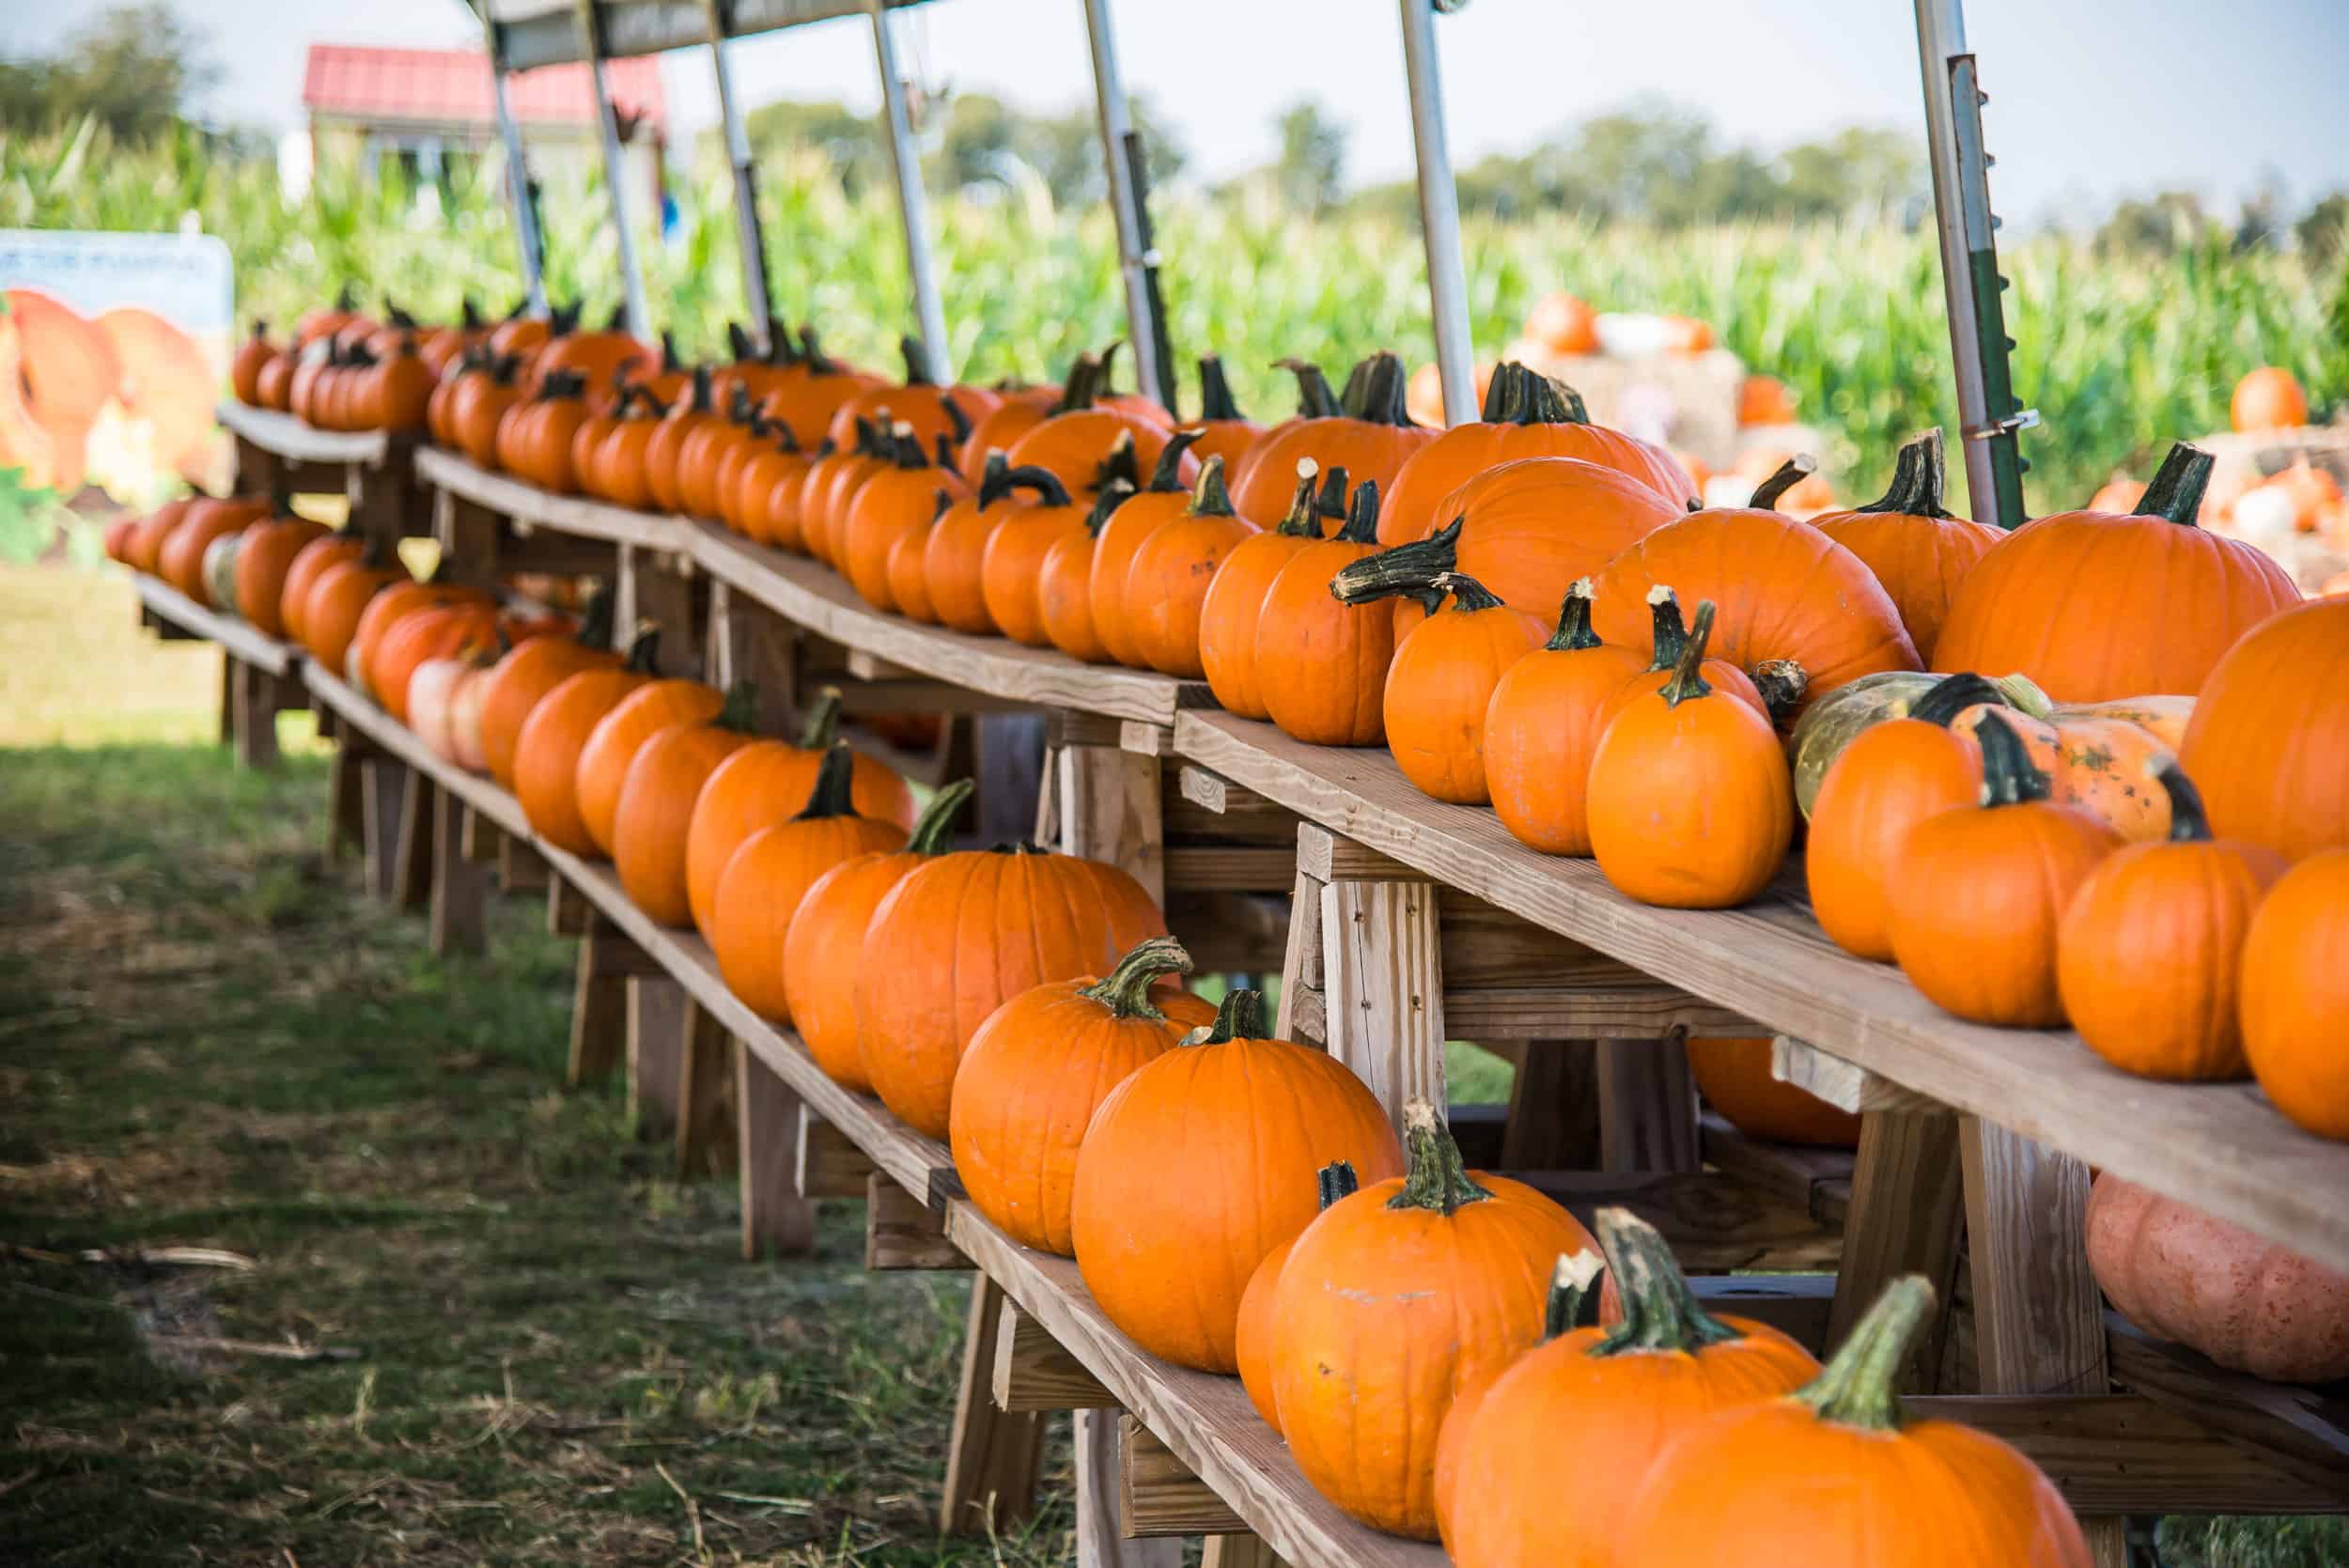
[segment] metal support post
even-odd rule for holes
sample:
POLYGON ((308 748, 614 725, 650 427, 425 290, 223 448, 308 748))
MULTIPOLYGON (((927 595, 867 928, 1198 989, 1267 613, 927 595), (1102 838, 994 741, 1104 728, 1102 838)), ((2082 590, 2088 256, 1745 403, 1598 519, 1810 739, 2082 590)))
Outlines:
POLYGON ((1159 258, 1153 244, 1146 207, 1144 161, 1119 70, 1107 0, 1083 0, 1097 96, 1097 122, 1105 157, 1108 193, 1115 220, 1129 332, 1139 388, 1154 395, 1172 411, 1175 407, 1175 379, 1157 280, 1159 258))
POLYGON ((1437 360, 1447 420, 1455 424, 1474 419, 1477 413, 1473 379, 1473 349, 1458 223, 1456 193, 1449 153, 1440 74, 1434 30, 1436 0, 1401 0, 1402 29, 1415 148, 1416 169, 1428 274, 1437 360))
POLYGON ((623 277, 628 330, 639 338, 650 338, 651 324, 627 210, 624 157, 616 116, 610 98, 604 67, 605 42, 595 0, 579 0, 579 23, 599 120, 614 230, 616 241, 623 277))
POLYGON ((1983 150, 1977 62, 1967 47, 1961 0, 1915 0, 1935 198, 1957 393, 1960 436, 1973 517, 2011 530, 2027 521, 2017 433, 2039 423, 2036 411, 2021 410, 2013 392, 2001 292, 2008 285, 1998 270, 1995 233, 1999 222, 1990 211, 1986 169, 1993 161, 1983 150))
POLYGON ((547 307, 543 278, 543 244, 533 184, 530 179, 519 126, 511 111, 504 66, 504 53, 498 24, 485 16, 485 29, 493 93, 494 111, 507 160, 507 180, 513 202, 526 294, 532 312, 543 314, 547 307))
POLYGON ((942 384, 953 380, 949 343, 929 246, 926 199, 918 153, 914 144, 886 0, 868 0, 882 92, 884 127, 891 155, 907 252, 919 334, 928 352, 932 376, 942 384))
POLYGON ((762 349, 772 346, 771 307, 767 279, 754 165, 745 128, 736 103, 725 43, 733 0, 707 0, 710 47, 721 116, 734 178, 734 197, 745 297, 752 325, 762 349))

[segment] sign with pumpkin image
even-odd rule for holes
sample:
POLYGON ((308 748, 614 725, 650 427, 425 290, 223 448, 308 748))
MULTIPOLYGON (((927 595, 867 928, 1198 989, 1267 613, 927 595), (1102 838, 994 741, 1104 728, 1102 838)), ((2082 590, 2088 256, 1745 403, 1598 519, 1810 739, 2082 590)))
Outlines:
POLYGON ((0 471, 17 470, 18 488, 68 500, 93 485, 123 504, 152 505, 182 479, 216 477, 226 458, 212 413, 230 355, 231 271, 228 250, 218 239, 199 234, 142 234, 0 230, 0 471))

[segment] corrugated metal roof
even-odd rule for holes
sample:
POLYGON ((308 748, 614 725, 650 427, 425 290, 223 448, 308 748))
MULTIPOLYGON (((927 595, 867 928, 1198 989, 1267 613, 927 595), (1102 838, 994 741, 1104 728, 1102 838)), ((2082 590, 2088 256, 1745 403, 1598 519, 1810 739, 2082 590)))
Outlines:
MULTIPOLYGON (((467 0, 477 14, 484 14, 499 28, 504 57, 512 70, 584 59, 586 54, 575 0, 467 0)), ((617 58, 707 43, 709 35, 706 0, 596 0, 608 55, 617 58)), ((739 37, 868 12, 867 0, 729 0, 727 36, 739 37)), ((891 8, 902 8, 926 0, 885 0, 891 8)))
MULTIPOLYGON (((369 120, 427 120, 488 125, 495 120, 491 81, 487 54, 462 51, 313 44, 308 51, 302 101, 310 112, 369 120)), ((586 66, 562 63, 509 77, 508 96, 514 114, 522 124, 593 123, 598 114, 586 66)), ((665 98, 658 61, 649 57, 609 61, 605 71, 614 106, 628 114, 645 116, 655 128, 666 127, 665 98)))

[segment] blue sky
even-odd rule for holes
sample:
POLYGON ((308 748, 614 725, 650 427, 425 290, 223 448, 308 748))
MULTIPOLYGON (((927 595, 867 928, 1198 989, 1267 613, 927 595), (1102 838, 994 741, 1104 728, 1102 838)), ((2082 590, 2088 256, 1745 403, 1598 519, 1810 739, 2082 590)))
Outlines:
MULTIPOLYGON (((2281 178, 2295 206, 2349 182, 2349 0, 2260 0, 2256 6, 2217 9, 2198 0, 1969 0, 1967 22, 1993 101, 1985 112, 1998 206, 2024 225, 2084 206, 2092 218, 2119 194, 2184 187, 2227 208, 2271 177, 2281 178)), ((1590 114, 1653 95, 1703 107, 1731 140, 1770 148, 1848 123, 1922 124, 1911 6, 1898 0, 1652 0, 1632 8, 1569 0, 1476 0, 1438 23, 1457 159, 1514 148, 1590 114)), ((1352 176, 1368 180, 1407 175, 1410 151, 1393 0, 1112 0, 1126 78, 1178 124, 1202 173, 1231 174, 1268 156, 1273 115, 1300 95, 1318 96, 1352 128, 1352 176)), ((458 0, 173 0, 176 8, 210 31, 228 75, 214 97, 217 110, 284 128, 298 122, 302 54, 310 41, 467 44, 479 33, 458 0)), ((906 55, 924 82, 997 93, 1033 108, 1063 107, 1090 92, 1078 0, 942 0, 906 14, 906 55)), ((736 77, 749 101, 823 95, 863 106, 876 101, 868 26, 848 19, 735 45, 736 77)), ((17 52, 53 41, 91 8, 0 0, 5 47, 17 52)), ((670 55, 664 72, 676 114, 688 130, 715 116, 706 52, 670 55)))

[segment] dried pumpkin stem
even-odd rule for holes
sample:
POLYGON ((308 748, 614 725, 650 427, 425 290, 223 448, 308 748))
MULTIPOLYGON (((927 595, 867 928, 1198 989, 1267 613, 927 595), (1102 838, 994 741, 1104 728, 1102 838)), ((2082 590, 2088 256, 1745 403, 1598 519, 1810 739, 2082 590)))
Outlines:
POLYGON ((758 687, 754 680, 745 677, 734 681, 724 694, 721 709, 714 722, 714 727, 739 734, 754 733, 757 714, 758 687))
POLYGON ((1455 570, 1437 575, 1430 585, 1453 598, 1455 609, 1461 613, 1472 613, 1505 607, 1505 601, 1474 578, 1455 570))
POLYGON ((1492 1194, 1469 1179, 1456 1142, 1441 1124, 1432 1104, 1421 1098, 1407 1103, 1404 1115, 1404 1131, 1407 1155, 1407 1173, 1402 1190, 1388 1202, 1389 1210, 1417 1208, 1450 1216, 1466 1204, 1490 1199, 1492 1194))
POLYGON ((1316 499, 1316 508, 1325 519, 1341 520, 1347 516, 1348 471, 1344 465, 1333 465, 1324 476, 1321 489, 1316 499))
POLYGON ((1942 429, 1937 426, 1906 442, 1899 451, 1894 476, 1887 492, 1880 500, 1854 509, 1859 513, 1909 515, 1941 520, 1952 516, 1944 507, 1945 462, 1942 429))
POLYGON ((1123 479, 1112 479, 1099 491, 1082 524, 1091 536, 1097 538, 1117 508, 1137 493, 1133 487, 1123 479))
POLYGON ((646 620, 639 623, 627 653, 624 668, 630 673, 648 675, 657 673, 657 661, 661 631, 657 623, 646 620))
POLYGON ((1146 939, 1124 955, 1106 977, 1078 993, 1103 1004, 1115 1018, 1164 1019, 1164 1013, 1150 1000, 1150 988, 1160 974, 1192 972, 1193 963, 1183 944, 1170 936, 1146 939))
POLYGON ((900 349, 905 367, 905 384, 909 386, 926 386, 935 384, 928 350, 923 340, 910 334, 901 336, 900 349))
POLYGON ((1299 384, 1299 405, 1297 417, 1301 419, 1333 417, 1343 412, 1339 398, 1331 390, 1321 368, 1313 363, 1294 358, 1287 358, 1276 362, 1277 366, 1291 371, 1299 384))
POLYGON ((1289 511, 1275 532, 1287 536, 1318 539, 1321 536, 1321 519, 1316 503, 1316 476, 1319 467, 1312 458, 1300 458, 1297 463, 1298 485, 1289 511))
POLYGON ((1179 476, 1180 464, 1185 453, 1206 433, 1203 427, 1192 427, 1178 430, 1169 438, 1154 468, 1146 490, 1156 493, 1173 493, 1185 489, 1179 476))
POLYGON ((1224 458, 1219 454, 1209 458, 1200 471, 1186 515, 1223 518, 1237 517, 1230 499, 1224 476, 1224 458))
POLYGON ((1318 1209, 1325 1210, 1359 1190, 1360 1183, 1358 1174, 1349 1161, 1339 1159, 1323 1167, 1317 1172, 1318 1209))
POLYGON ((588 595, 583 610, 582 623, 575 639, 582 644, 590 648, 608 649, 613 645, 616 598, 611 589, 600 584, 588 595))
POLYGON ((1560 1255, 1546 1300, 1544 1339, 1554 1339, 1579 1326, 1583 1308, 1606 1267, 1598 1252, 1586 1249, 1574 1253, 1560 1255))
POLYGON ((1659 584, 1651 589, 1646 597, 1651 609, 1653 658, 1647 669, 1650 674, 1670 671, 1676 667, 1687 640, 1687 629, 1675 593, 1671 587, 1659 584))
POLYGON ((836 741, 825 751, 805 807, 792 819, 801 821, 836 818, 855 815, 851 789, 854 754, 845 743, 836 741))
POLYGON ((1225 993, 1213 1024, 1204 1031, 1195 1031, 1181 1043, 1185 1045, 1221 1044, 1243 1038, 1265 1038, 1262 992, 1235 987, 1225 993))
POLYGON ((2196 527, 2200 505, 2216 462, 2209 454, 2187 442, 2174 443, 2135 509, 2135 515, 2159 517, 2182 526, 2196 527))
POLYGON ((2169 761, 2152 771, 2169 799, 2171 812, 2171 826, 2168 836, 2171 842, 2187 843, 2209 842, 2213 836, 2203 801, 2197 787, 2174 761, 2169 761))
POLYGON ((1896 1385, 1910 1347, 1933 1311, 1936 1298, 1932 1286, 1921 1276, 1907 1275, 1892 1281, 1818 1376, 1792 1396, 1826 1421, 1868 1431, 1895 1432, 1906 1420, 1896 1385))
POLYGON ((1206 353, 1198 360, 1202 399, 1201 420, 1206 421, 1244 421, 1246 416, 1236 403, 1219 355, 1206 353))
POLYGON ((976 494, 976 505, 982 510, 1007 493, 1011 470, 1004 453, 1000 449, 990 450, 985 460, 980 483, 976 494))
POLYGON ((1999 707, 2010 706, 2005 694, 1984 677, 1973 672, 1964 672, 1952 675, 1938 682, 1910 708, 1907 717, 1945 727, 1960 713, 1972 706, 1985 704, 1999 707))
POLYGON ((908 841, 907 852, 922 856, 934 856, 945 853, 951 843, 953 823, 975 790, 974 782, 967 778, 952 781, 940 788, 920 815, 908 841))
POLYGON ((1041 467, 1025 465, 1005 471, 997 488, 997 498, 1015 489, 1034 489, 1041 505, 1061 508, 1072 505, 1070 494, 1057 475, 1041 467))
POLYGON ((841 706, 841 694, 837 687, 825 687, 803 724, 799 743, 801 749, 813 751, 829 749, 836 737, 841 706))
POLYGON ((1773 718, 1781 723, 1790 722, 1801 706, 1808 690, 1808 675, 1799 663, 1792 660, 1775 659, 1757 660, 1750 672, 1750 677, 1773 718))
POLYGON ((1782 496, 1816 470, 1816 460, 1806 455, 1797 455, 1790 459, 1762 483, 1755 490, 1749 504, 1753 509, 1773 510, 1782 496))
POLYGON ((1604 645, 1593 628, 1592 615, 1595 590, 1592 578, 1585 577, 1577 580, 1564 598, 1556 629, 1545 645, 1545 651, 1584 651, 1604 645))
POLYGON ((1703 678, 1701 672, 1716 614, 1715 601, 1706 599, 1700 602, 1695 618, 1673 668, 1673 674, 1661 690, 1661 695, 1668 706, 1676 708, 1682 702, 1710 695, 1713 690, 1703 678))
POLYGON ((1121 430, 1104 459, 1097 466, 1088 488, 1097 489, 1120 479, 1138 489, 1143 483, 1131 431, 1121 430))
POLYGON ((1348 564, 1330 580, 1331 596, 1347 604, 1359 604, 1398 595, 1422 593, 1441 576, 1453 571, 1457 563, 1457 545, 1466 521, 1463 516, 1424 538, 1388 549, 1348 564))
POLYGON ((1625 1208, 1602 1208, 1595 1217, 1600 1243, 1623 1300, 1625 1318, 1592 1353, 1600 1358, 1639 1351, 1691 1351, 1744 1337, 1704 1312, 1690 1291, 1661 1234, 1625 1208))

